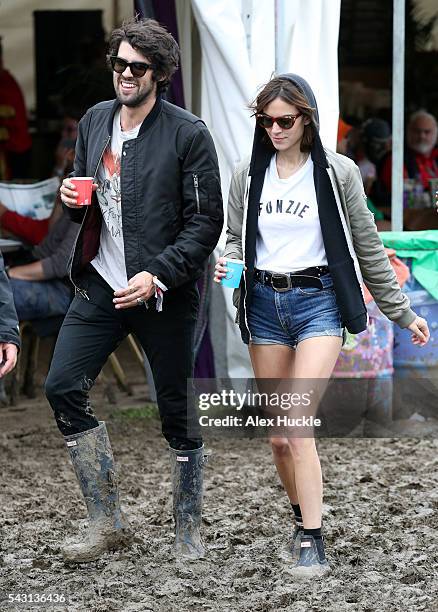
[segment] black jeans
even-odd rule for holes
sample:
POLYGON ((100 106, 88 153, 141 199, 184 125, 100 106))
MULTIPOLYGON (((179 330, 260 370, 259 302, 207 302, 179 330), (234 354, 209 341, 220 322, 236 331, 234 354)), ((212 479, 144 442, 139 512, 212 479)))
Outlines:
POLYGON ((59 334, 45 387, 46 395, 54 412, 58 427, 63 435, 70 435, 98 427, 98 422, 89 403, 89 391, 108 357, 129 333, 134 333, 141 344, 149 360, 155 383, 163 435, 172 447, 185 450, 200 447, 202 443, 194 406, 187 398, 187 378, 193 377, 194 357, 194 333, 199 301, 197 289, 194 284, 170 291, 165 294, 162 313, 155 310, 155 298, 148 301, 148 309, 143 305, 124 310, 116 310, 112 301, 114 297, 112 289, 92 267, 88 266, 81 279, 80 286, 86 290, 89 300, 79 294, 74 297, 59 334))

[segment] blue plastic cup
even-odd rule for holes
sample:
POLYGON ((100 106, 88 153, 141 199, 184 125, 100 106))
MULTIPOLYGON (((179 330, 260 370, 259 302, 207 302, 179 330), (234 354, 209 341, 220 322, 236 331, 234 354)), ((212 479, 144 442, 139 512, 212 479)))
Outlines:
POLYGON ((221 284, 225 287, 231 288, 235 288, 239 287, 242 274, 245 265, 243 260, 225 258, 225 266, 228 270, 225 277, 221 278, 221 284))

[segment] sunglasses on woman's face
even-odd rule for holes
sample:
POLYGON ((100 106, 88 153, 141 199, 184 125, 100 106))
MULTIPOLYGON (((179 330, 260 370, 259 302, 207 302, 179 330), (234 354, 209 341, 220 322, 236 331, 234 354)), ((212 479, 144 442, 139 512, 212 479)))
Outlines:
POLYGON ((122 74, 126 69, 129 66, 131 72, 134 77, 138 78, 144 76, 148 69, 153 67, 152 65, 144 62, 128 62, 122 58, 115 56, 108 56, 113 70, 118 74, 122 74))
POLYGON ((256 115, 256 120, 258 125, 263 128, 272 128, 274 123, 277 123, 281 129, 289 129, 293 127, 296 120, 303 113, 299 113, 295 115, 286 115, 279 117, 272 117, 263 113, 261 113, 256 115))

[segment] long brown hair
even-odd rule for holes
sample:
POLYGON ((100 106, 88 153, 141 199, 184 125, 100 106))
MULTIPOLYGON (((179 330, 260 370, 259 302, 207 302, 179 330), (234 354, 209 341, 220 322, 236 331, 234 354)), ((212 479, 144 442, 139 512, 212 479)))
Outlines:
MULTIPOLYGON (((281 77, 273 77, 263 88, 249 107, 255 114, 262 113, 267 105, 277 98, 296 107, 299 112, 303 115, 303 120, 308 119, 309 123, 304 126, 304 131, 300 146, 301 152, 310 152, 314 139, 318 129, 315 113, 316 109, 310 106, 307 99, 297 86, 287 78, 281 77)), ((266 141, 273 147, 269 137, 266 141)))

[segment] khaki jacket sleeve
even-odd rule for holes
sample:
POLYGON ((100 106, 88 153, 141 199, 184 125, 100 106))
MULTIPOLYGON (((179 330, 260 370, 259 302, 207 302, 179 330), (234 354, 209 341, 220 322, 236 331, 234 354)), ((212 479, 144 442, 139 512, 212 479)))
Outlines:
POLYGON ((375 224, 373 215, 367 207, 362 179, 358 167, 354 166, 350 170, 348 179, 345 185, 345 198, 350 222, 354 248, 360 267, 364 281, 380 310, 391 320, 403 328, 409 326, 417 316, 410 308, 409 298, 401 291, 397 278, 386 254, 375 224))
POLYGON ((244 204, 246 169, 242 169, 239 165, 234 172, 231 181, 228 200, 227 217, 227 237, 226 244, 223 256, 238 259, 244 259, 242 245, 242 231, 244 212, 244 204))

